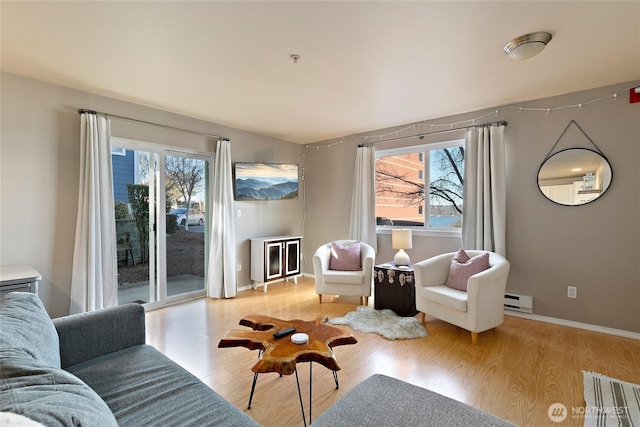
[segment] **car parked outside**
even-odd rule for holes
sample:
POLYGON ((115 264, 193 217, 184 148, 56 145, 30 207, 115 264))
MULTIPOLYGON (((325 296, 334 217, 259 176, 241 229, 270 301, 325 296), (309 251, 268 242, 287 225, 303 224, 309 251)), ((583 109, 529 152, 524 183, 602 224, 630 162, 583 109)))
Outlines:
MULTIPOLYGON (((189 225, 195 225, 202 226, 204 223, 204 214, 200 210, 196 209, 190 209, 189 212, 188 221, 189 225)), ((170 210, 169 214, 176 215, 177 223, 184 226, 186 221, 187 208, 175 208, 170 210)))

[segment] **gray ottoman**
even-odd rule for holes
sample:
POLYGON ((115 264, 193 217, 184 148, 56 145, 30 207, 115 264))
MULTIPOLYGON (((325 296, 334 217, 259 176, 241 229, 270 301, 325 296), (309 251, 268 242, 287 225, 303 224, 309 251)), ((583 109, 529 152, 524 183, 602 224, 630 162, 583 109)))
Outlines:
POLYGON ((311 426, 343 427, 364 426, 398 426, 409 427, 413 426, 430 427, 458 426, 462 427, 475 426, 515 426, 513 424, 463 403, 394 378, 376 374, 361 383, 348 392, 317 419, 311 426))

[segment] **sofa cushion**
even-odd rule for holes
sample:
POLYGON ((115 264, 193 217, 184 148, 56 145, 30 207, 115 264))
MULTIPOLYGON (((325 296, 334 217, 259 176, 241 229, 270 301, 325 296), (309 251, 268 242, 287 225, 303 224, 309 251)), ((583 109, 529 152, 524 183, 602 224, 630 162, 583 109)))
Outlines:
POLYGON ((331 256, 329 269, 339 271, 358 271, 362 270, 361 261, 361 242, 355 242, 343 245, 335 241, 331 245, 331 256))
POLYGON ((71 374, 61 369, 50 367, 45 362, 26 355, 21 351, 5 352, 0 359, 0 411, 18 414, 50 427, 63 426, 79 426, 88 427, 117 426, 115 418, 105 403, 93 390, 80 380, 71 374))
POLYGON ((484 253, 472 258, 461 248, 454 257, 451 263, 450 270, 446 285, 451 288, 466 292, 468 279, 472 276, 489 268, 489 253, 484 253))
POLYGON ((41 301, 36 294, 21 292, 12 292, 7 294, 0 299, 0 356, 6 351, 11 351, 12 355, 19 352, 34 359, 39 360, 52 367, 60 368, 59 339, 55 328, 41 301))
POLYGON ((132 347, 96 358, 67 368, 72 373, 80 378, 98 393, 105 401, 121 426, 219 426, 259 426, 250 417, 222 397, 197 378, 148 344, 132 347))
POLYGON ((330 284, 345 284, 362 285, 364 278, 364 273, 361 271, 342 271, 326 270, 323 275, 323 282, 330 284))
POLYGON ((423 298, 437 303, 458 311, 463 312, 467 312, 467 293, 463 291, 457 290, 443 285, 438 286, 427 286, 422 288, 421 293, 423 298))

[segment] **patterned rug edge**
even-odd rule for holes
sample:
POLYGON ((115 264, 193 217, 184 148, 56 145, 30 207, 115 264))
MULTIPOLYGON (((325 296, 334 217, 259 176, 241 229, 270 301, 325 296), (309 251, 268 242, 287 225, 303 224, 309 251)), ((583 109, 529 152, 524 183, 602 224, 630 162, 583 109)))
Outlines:
POLYGON ((640 425, 640 385, 609 377, 599 373, 583 370, 584 394, 586 405, 584 413, 580 414, 584 419, 584 427, 608 425, 612 423, 616 425, 623 425, 636 426, 640 425))

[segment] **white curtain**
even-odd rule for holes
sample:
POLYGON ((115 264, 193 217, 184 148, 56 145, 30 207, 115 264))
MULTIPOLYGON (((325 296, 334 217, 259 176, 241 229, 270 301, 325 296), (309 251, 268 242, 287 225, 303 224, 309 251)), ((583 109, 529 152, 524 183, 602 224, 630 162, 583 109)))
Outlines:
POLYGON ((362 146, 357 149, 352 198, 349 238, 353 240, 358 240, 368 244, 374 248, 377 253, 377 242, 375 208, 375 150, 373 146, 362 146))
POLYGON ((493 251, 506 257, 506 196, 504 130, 504 125, 490 125, 467 130, 465 141, 465 174, 462 237, 463 248, 493 251))
POLYGON ((81 130, 80 151, 81 157, 79 194, 72 276, 70 314, 79 313, 117 305, 117 256, 113 189, 111 164, 110 125, 108 118, 84 111, 81 115, 81 130))
POLYGON ((230 142, 226 140, 218 140, 215 161, 213 192, 213 203, 211 223, 210 252, 208 267, 207 288, 207 295, 212 298, 228 298, 236 296, 236 258, 235 225, 233 206, 233 189, 230 142))

